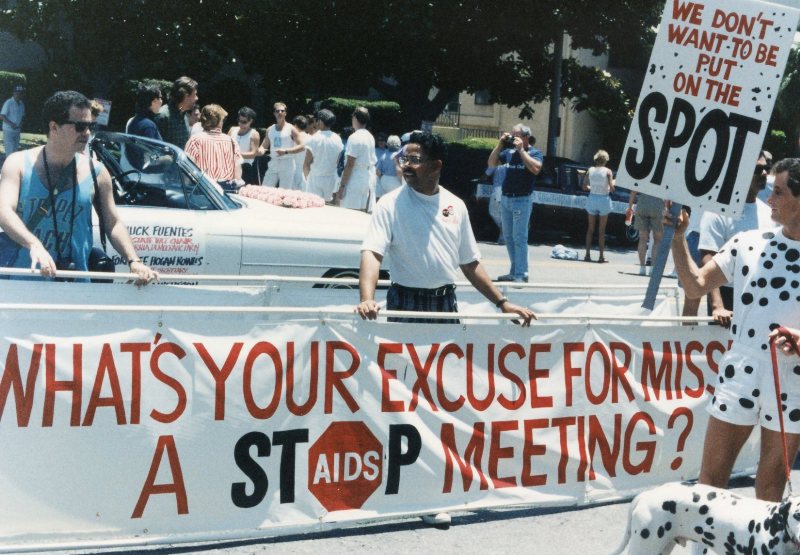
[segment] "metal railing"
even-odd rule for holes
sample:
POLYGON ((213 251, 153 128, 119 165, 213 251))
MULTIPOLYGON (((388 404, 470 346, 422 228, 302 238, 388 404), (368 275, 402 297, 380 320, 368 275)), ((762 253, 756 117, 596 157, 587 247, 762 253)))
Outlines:
POLYGON ((441 113, 436 119, 434 124, 439 126, 450 127, 459 127, 460 119, 460 103, 455 110, 444 109, 441 113))
MULTIPOLYGON (((220 313, 278 314, 318 317, 323 320, 331 316, 357 318, 352 308, 325 308, 286 306, 224 306, 208 305, 88 304, 79 302, 73 303, 34 303, 0 302, 0 311, 35 311, 89 312, 220 313)), ((235 282, 261 286, 293 283, 302 284, 315 284, 320 283, 357 286, 358 280, 354 278, 330 278, 263 275, 161 275, 161 281, 167 286, 169 282, 226 283, 235 282)), ((587 324, 592 321, 701 323, 713 321, 708 317, 691 317, 652 315, 618 315, 583 313, 539 313, 537 321, 576 321, 587 324)), ((382 319, 391 317, 410 318, 510 321, 520 318, 514 314, 475 312, 442 313, 381 310, 378 315, 382 319)), ((586 285, 579 284, 529 283, 500 283, 495 284, 503 292, 524 292, 561 290, 566 291, 587 291, 586 285)), ((68 279, 77 278, 112 278, 118 282, 130 282, 136 279, 136 273, 106 273, 75 271, 58 271, 55 277, 68 279)), ((637 284, 594 284, 590 289, 622 292, 629 293, 646 290, 648 286, 637 284)), ((26 269, 0 268, 0 275, 32 277, 40 274, 26 269)), ((661 297, 674 298, 677 303, 680 298, 679 287, 675 286, 662 288, 661 297)), ((455 282, 458 287, 473 288, 468 281, 455 282)), ((389 280, 379 280, 378 285, 389 286, 389 280)))

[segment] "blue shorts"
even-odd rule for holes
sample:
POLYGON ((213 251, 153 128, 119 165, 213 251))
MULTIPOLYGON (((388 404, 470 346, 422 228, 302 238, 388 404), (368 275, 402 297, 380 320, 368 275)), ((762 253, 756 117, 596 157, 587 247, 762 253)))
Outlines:
POLYGON ((607 216, 612 210, 612 205, 610 195, 593 194, 589 194, 586 205, 586 210, 589 215, 598 216, 607 216))

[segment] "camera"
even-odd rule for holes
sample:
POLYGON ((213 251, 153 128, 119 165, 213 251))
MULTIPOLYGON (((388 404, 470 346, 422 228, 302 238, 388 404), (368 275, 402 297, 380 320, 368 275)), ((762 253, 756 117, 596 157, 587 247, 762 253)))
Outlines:
POLYGON ((509 134, 505 134, 502 140, 503 144, 503 147, 507 149, 509 148, 513 148, 515 147, 514 142, 515 138, 512 134, 508 133, 509 134))

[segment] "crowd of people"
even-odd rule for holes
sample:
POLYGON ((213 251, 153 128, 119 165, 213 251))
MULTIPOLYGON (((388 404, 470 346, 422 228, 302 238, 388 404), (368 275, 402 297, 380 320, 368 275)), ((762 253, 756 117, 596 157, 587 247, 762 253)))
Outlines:
POLYGON ((400 137, 377 133, 378 141, 369 130, 371 116, 366 108, 358 107, 352 112, 351 127, 343 127, 341 135, 335 131, 336 117, 329 109, 320 109, 313 114, 297 115, 290 120, 287 105, 277 101, 273 106, 274 123, 267 128, 263 139, 255 126, 257 113, 247 105, 238 110, 236 123, 224 134, 227 111, 217 104, 200 106, 196 81, 184 76, 174 81, 165 104, 159 84, 145 82, 139 85, 136 95, 136 113, 126 124, 126 132, 167 142, 184 149, 200 168, 215 180, 307 191, 322 197, 326 202, 348 208, 371 212, 378 198, 403 185, 402 172, 397 159, 401 146, 400 137))

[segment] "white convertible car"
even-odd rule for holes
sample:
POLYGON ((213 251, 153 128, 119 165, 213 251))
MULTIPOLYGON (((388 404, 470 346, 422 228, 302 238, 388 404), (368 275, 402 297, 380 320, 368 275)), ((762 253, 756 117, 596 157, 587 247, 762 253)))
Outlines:
MULTIPOLYGON (((360 246, 370 217, 361 212, 330 206, 307 208, 288 208, 253 199, 225 193, 203 173, 181 149, 166 143, 119 133, 99 133, 92 143, 94 151, 111 174, 117 205, 132 237, 138 253, 147 264, 163 274, 287 275, 313 277, 357 277, 360 257, 360 246)), ((127 266, 109 244, 108 251, 120 272, 128 272, 127 266)), ((100 241, 95 228, 95 244, 100 241)))

